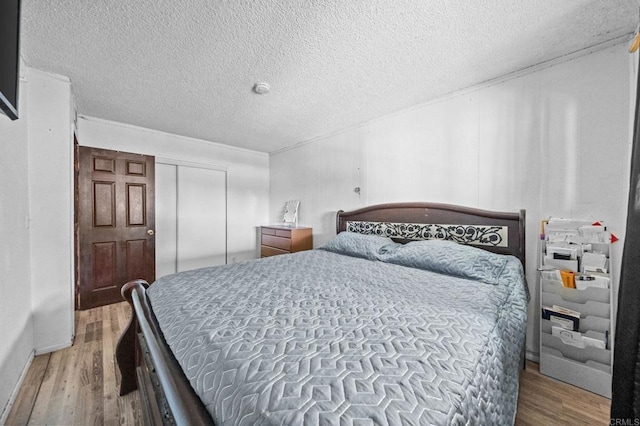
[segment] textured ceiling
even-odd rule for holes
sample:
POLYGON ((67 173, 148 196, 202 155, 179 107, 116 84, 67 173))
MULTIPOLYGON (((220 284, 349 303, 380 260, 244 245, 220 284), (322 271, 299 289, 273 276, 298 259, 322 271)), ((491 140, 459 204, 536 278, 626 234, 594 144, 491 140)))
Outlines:
POLYGON ((477 0, 473 1, 365 0, 133 0, 22 0, 22 56, 29 66, 70 77, 80 114, 266 152, 272 151, 379 117, 482 82, 634 32, 638 19, 639 0, 477 0), (270 83, 271 93, 262 96, 252 92, 253 85, 261 80, 270 83))

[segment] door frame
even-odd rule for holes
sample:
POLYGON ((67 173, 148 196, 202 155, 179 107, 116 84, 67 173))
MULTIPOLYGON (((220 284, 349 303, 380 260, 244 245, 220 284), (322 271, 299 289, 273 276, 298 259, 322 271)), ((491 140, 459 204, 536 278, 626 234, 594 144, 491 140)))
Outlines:
POLYGON ((73 261, 74 263, 72 272, 74 277, 73 294, 73 300, 74 312, 78 310, 79 303, 79 292, 80 260, 79 255, 80 251, 79 238, 79 160, 79 144, 76 136, 74 132, 73 163, 73 217, 73 261))

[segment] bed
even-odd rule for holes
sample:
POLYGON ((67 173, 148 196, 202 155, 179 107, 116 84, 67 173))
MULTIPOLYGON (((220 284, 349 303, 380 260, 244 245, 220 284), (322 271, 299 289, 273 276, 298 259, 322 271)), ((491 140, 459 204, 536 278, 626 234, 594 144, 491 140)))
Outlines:
POLYGON ((121 373, 121 395, 139 388, 145 417, 151 424, 399 424, 510 424, 515 420, 519 372, 523 361, 528 292, 524 278, 524 212, 505 213, 432 203, 397 203, 372 206, 349 212, 337 212, 336 237, 316 250, 185 272, 161 278, 151 286, 139 279, 123 286, 122 294, 132 307, 132 320, 120 339, 116 354, 121 373))

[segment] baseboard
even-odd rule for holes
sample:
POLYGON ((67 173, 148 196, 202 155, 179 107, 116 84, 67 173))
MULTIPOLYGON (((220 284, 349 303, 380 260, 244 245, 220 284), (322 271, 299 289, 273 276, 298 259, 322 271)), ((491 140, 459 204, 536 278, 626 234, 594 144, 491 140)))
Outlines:
POLYGON ((539 353, 534 351, 526 350, 525 358, 528 360, 538 363, 539 363, 540 359, 539 353))
POLYGON ((12 407, 14 404, 23 383, 25 379, 29 369, 35 357, 35 353, 36 352, 32 351, 26 364, 13 390, 9 399, 0 416, 0 425, 6 424, 7 419, 12 407))
POLYGON ((35 350, 35 354, 36 356, 44 354, 53 352, 70 347, 73 343, 73 339, 69 342, 51 346, 49 347, 37 349, 35 350))

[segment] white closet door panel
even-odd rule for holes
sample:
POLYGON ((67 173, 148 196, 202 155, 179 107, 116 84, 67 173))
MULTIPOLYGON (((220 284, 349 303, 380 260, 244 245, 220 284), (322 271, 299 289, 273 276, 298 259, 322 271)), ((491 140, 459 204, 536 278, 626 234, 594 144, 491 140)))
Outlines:
POLYGON ((177 185, 176 181, 177 175, 177 169, 175 165, 156 163, 155 181, 156 199, 156 278, 177 272, 176 268, 177 264, 177 185))
POLYGON ((226 172, 202 168, 178 166, 177 173, 177 204, 178 208, 177 227, 177 272, 209 266, 226 264, 226 172))

